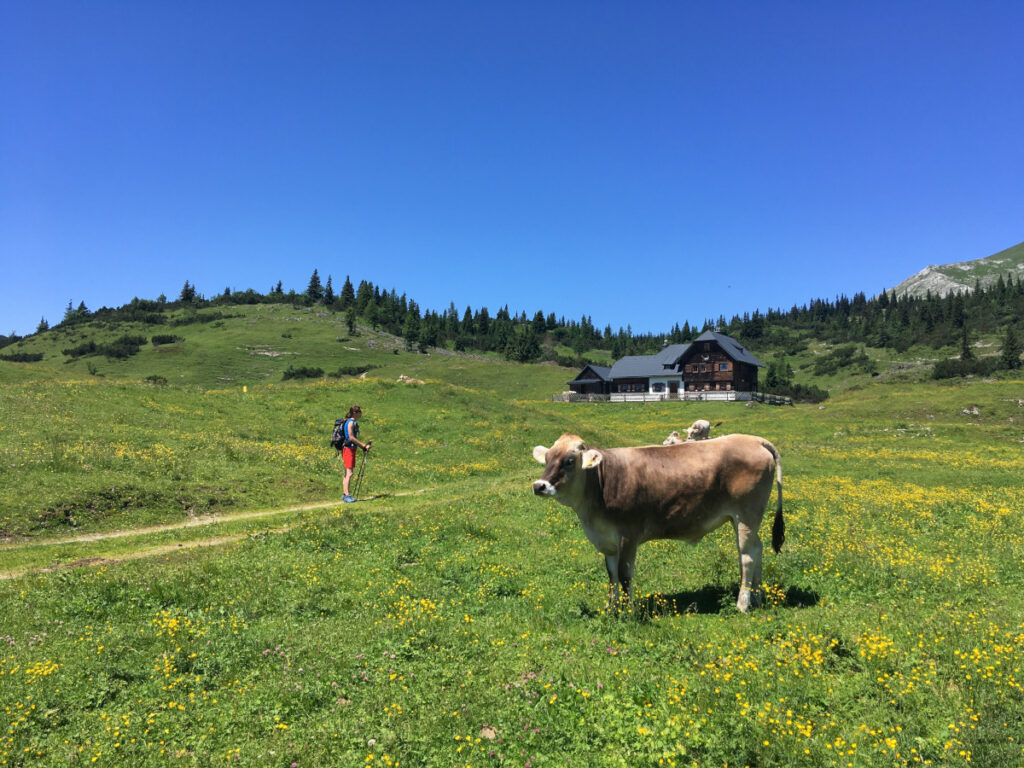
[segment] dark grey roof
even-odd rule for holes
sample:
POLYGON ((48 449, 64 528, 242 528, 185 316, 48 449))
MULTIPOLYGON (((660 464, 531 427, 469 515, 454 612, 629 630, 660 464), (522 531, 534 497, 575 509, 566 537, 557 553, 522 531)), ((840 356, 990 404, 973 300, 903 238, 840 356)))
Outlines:
POLYGON ((612 367, 610 377, 613 380, 636 378, 648 378, 654 376, 662 376, 670 373, 659 360, 657 355, 645 355, 643 356, 626 356, 616 361, 612 367))
POLYGON ((611 367, 588 364, 583 369, 573 381, 579 383, 594 383, 598 381, 608 381, 611 370, 611 367), (583 379, 579 378, 589 370, 598 378, 594 379, 591 378, 583 379))
POLYGON ((754 355, 737 341, 723 334, 712 331, 706 331, 697 338, 694 343, 706 341, 715 341, 733 360, 761 367, 765 367, 754 355))
POLYGON ((661 365, 672 367, 678 362, 679 358, 683 356, 689 348, 691 344, 675 344, 665 346, 657 353, 654 356, 661 365))

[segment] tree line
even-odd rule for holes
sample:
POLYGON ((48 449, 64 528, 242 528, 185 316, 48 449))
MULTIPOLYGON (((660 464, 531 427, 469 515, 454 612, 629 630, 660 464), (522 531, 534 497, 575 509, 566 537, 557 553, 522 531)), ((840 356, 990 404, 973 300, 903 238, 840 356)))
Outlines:
MULTIPOLYGON (((337 291, 330 275, 324 283, 315 269, 304 292, 285 291, 280 280, 264 294, 254 290, 234 291, 228 288, 208 299, 188 280, 174 301, 162 295, 155 300, 135 299, 119 308, 90 311, 82 301, 76 308, 70 300, 59 328, 93 320, 184 324, 212 319, 211 313, 197 313, 200 308, 229 306, 233 304, 290 303, 296 306, 319 306, 344 315, 350 332, 355 334, 357 322, 402 337, 408 348, 422 351, 441 346, 461 351, 497 352, 510 360, 522 362, 549 360, 566 365, 583 365, 594 350, 604 350, 615 360, 627 355, 655 353, 665 343, 686 343, 710 328, 732 336, 765 356, 776 355, 773 379, 789 379, 785 356, 802 352, 813 339, 840 347, 824 364, 870 366, 864 353, 854 354, 856 345, 905 351, 917 343, 935 348, 954 347, 971 356, 971 340, 983 334, 1002 334, 1004 350, 1001 367, 1019 367, 1020 338, 1024 321, 1024 281, 1009 275, 986 287, 977 282, 973 291, 954 292, 942 297, 928 293, 924 297, 900 296, 884 291, 870 300, 863 292, 830 300, 818 299, 786 310, 775 309, 705 320, 702 326, 677 323, 665 333, 636 334, 629 326, 613 331, 610 324, 599 330, 587 314, 576 320, 538 310, 533 316, 511 312, 506 304, 492 315, 486 307, 458 309, 453 301, 445 311, 423 309, 415 300, 362 279, 356 287, 348 275, 337 291), (185 316, 169 321, 168 310, 185 308, 185 316)), ((0 338, 0 348, 21 339, 14 334, 0 338)), ((38 331, 50 328, 44 318, 38 331)))

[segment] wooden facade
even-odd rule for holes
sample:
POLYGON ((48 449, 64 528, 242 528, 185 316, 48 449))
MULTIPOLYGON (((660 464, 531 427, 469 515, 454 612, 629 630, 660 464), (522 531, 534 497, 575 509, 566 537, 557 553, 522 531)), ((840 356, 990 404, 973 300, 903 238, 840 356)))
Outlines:
POLYGON ((679 366, 687 391, 756 391, 758 375, 757 365, 737 359, 715 340, 696 341, 679 360, 679 366))

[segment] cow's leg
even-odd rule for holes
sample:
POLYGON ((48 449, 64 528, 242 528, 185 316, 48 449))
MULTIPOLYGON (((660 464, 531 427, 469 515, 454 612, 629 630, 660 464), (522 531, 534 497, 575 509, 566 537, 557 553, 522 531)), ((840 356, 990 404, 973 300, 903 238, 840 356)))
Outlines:
POLYGON ((761 587, 762 553, 762 544, 756 527, 752 527, 743 521, 734 519, 733 524, 736 534, 741 576, 741 581, 737 607, 742 612, 746 612, 749 608, 759 606, 762 600, 761 587))
POLYGON ((637 550, 637 544, 635 540, 624 537, 620 539, 619 547, 618 570, 618 580, 622 587, 628 600, 632 600, 632 590, 631 585, 633 576, 635 559, 637 550))
POLYGON ((619 601, 618 571, 619 567, 619 560, 618 553, 614 555, 605 555, 605 563, 609 581, 609 596, 606 610, 617 610, 619 601))
POLYGON ((632 598, 631 585, 637 548, 637 541, 620 536, 615 554, 606 554, 604 559, 609 580, 609 600, 607 609, 618 611, 623 597, 629 602, 632 598))

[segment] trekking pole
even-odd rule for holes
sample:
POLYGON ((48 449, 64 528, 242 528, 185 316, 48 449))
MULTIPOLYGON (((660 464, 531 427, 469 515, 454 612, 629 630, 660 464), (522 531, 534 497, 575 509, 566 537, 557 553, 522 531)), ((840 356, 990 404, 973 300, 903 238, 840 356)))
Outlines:
MULTIPOLYGON (((355 481, 352 496, 358 499, 358 494, 361 487, 365 469, 368 450, 365 450, 361 461, 360 468, 355 481)), ((372 445, 372 440, 367 445, 372 445)))

